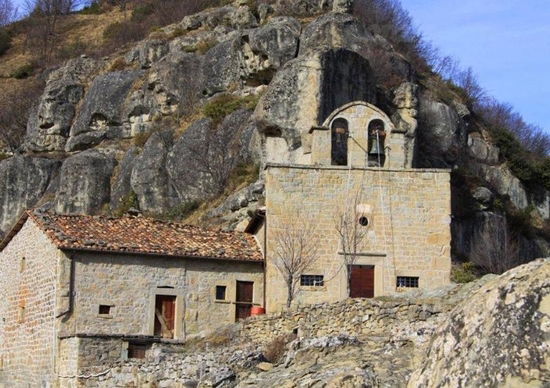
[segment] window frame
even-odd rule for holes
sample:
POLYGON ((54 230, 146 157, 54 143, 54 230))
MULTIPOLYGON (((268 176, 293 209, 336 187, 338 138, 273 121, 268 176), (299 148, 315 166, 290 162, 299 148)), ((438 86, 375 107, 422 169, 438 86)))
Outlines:
POLYGON ((396 276, 396 288, 419 288, 419 277, 417 276, 396 276))
POLYGON ((215 288, 215 300, 218 301, 227 301, 227 286, 225 285, 216 285, 215 288), (223 289, 223 298, 219 298, 218 295, 219 297, 218 291, 223 289))
POLYGON ((303 287, 323 287, 325 286, 324 275, 312 274, 301 274, 300 277, 300 286, 303 287))

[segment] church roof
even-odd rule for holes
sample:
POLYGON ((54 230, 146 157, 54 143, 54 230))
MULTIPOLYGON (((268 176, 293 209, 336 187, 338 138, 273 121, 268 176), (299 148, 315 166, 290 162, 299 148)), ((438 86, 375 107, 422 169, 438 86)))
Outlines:
MULTIPOLYGON (((64 215, 32 211, 28 211, 23 219, 31 218, 46 234, 59 249, 64 250, 85 251, 147 255, 197 258, 239 261, 262 262, 263 256, 253 236, 242 232, 230 232, 205 228, 174 222, 163 221, 139 216, 135 217, 126 216, 117 218, 100 216, 64 215)), ((1 245, 0 250, 5 247, 17 232, 12 231, 1 245)), ((18 224, 20 229, 25 222, 21 220, 18 224)))

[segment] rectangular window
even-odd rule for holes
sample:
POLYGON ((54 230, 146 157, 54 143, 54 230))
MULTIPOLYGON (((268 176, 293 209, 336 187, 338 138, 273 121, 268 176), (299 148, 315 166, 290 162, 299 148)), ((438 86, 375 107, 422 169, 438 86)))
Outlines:
POLYGON ((99 315, 110 315, 111 313, 111 306, 107 305, 99 305, 99 315))
POLYGON ((419 277, 399 276, 398 275, 396 286, 399 288, 404 288, 402 287, 409 288, 418 288, 419 286, 419 277))
POLYGON ((226 298, 226 286, 216 286, 216 300, 225 300, 226 298))
POLYGON ((145 359, 146 357, 146 351, 147 351, 149 347, 148 345, 143 343, 129 342, 128 345, 128 358, 131 359, 145 359))
POLYGON ((324 284, 324 276, 322 275, 301 275, 300 284, 302 286, 323 286, 324 284))

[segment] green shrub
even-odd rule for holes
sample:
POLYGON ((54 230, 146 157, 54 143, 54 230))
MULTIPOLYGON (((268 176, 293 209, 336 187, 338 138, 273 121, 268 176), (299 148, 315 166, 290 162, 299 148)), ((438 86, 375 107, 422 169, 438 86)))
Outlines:
POLYGON ((79 40, 78 40, 60 48, 58 55, 60 58, 64 59, 68 59, 77 57, 84 53, 86 50, 86 44, 79 40))
POLYGON ((144 4, 144 5, 136 7, 132 12, 131 17, 131 21, 135 23, 140 23, 147 19, 147 18, 155 12, 155 9, 153 4, 144 4))
POLYGON ((183 203, 172 208, 166 212, 162 214, 159 218, 166 220, 176 221, 180 221, 186 218, 194 211, 200 207, 201 202, 197 200, 187 202, 183 203))
POLYGON ((259 166, 255 164, 249 163, 251 164, 238 164, 232 171, 228 180, 228 188, 233 190, 245 184, 250 184, 257 181, 259 176, 259 166))
POLYGON ((224 117, 239 109, 254 109, 259 101, 259 96, 255 95, 243 97, 240 97, 232 95, 223 95, 216 97, 207 103, 203 108, 203 114, 208 117, 210 117, 216 124, 222 121, 224 117))
POLYGON ((103 13, 103 11, 99 3, 100 2, 93 1, 89 6, 85 7, 77 13, 79 13, 85 15, 98 15, 103 13))
POLYGON ((451 280, 456 283, 467 283, 476 280, 479 276, 477 275, 477 271, 473 263, 469 262, 453 265, 451 271, 451 280))
POLYGON ((113 212, 113 216, 120 217, 128 212, 132 208, 139 209, 139 203, 137 195, 134 191, 130 191, 128 194, 120 199, 118 206, 113 212))
POLYGON ((34 66, 31 64, 27 63, 17 68, 11 75, 11 77, 18 79, 23 79, 28 77, 32 75, 34 70, 34 66))
POLYGON ((4 54, 11 46, 11 34, 7 31, 4 29, 0 29, 0 56, 4 54))

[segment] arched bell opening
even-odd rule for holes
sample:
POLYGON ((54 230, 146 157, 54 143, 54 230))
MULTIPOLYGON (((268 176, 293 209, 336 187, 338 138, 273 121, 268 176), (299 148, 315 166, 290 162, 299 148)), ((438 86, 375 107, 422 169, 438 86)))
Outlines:
POLYGON ((385 141, 386 135, 384 122, 379 119, 375 119, 370 122, 368 128, 368 167, 383 167, 385 162, 385 141))
POLYGON ((331 165, 342 165, 344 166, 348 164, 348 141, 349 133, 348 124, 347 120, 342 118, 338 118, 333 121, 331 128, 331 165))

